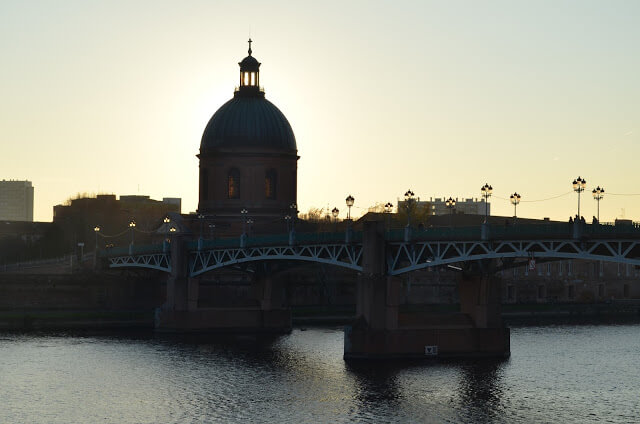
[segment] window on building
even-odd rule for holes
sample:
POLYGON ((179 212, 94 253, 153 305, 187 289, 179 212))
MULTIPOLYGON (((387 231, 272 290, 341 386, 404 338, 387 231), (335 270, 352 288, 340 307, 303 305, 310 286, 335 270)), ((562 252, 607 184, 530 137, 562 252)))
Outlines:
POLYGON ((573 285, 569 285, 567 288, 567 295, 568 299, 574 299, 575 295, 575 286, 573 285))
POLYGON ((228 199, 240 199, 240 171, 236 168, 231 168, 228 173, 228 199))
POLYGON ((508 300, 514 300, 514 286, 512 285, 508 285, 507 288, 507 296, 508 300))
POLYGON ((265 174, 265 199, 276 199, 276 195, 277 175, 276 171, 273 169, 269 169, 265 174))

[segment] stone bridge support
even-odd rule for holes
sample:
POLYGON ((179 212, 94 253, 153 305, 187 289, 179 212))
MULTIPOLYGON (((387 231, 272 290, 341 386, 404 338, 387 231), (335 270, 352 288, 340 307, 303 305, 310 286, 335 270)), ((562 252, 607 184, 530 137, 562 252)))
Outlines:
POLYGON ((167 332, 287 332, 291 330, 291 311, 282 307, 282 287, 267 274, 263 273, 257 276, 252 283, 252 293, 255 297, 255 306, 246 306, 240 307, 234 306, 224 307, 202 308, 198 306, 200 277, 189 277, 188 252, 186 246, 186 240, 180 236, 173 236, 171 244, 171 262, 172 270, 167 281, 167 294, 165 304, 156 311, 155 327, 157 331, 167 332))
POLYGON ((386 272, 384 229, 379 222, 365 222, 363 236, 363 273, 359 276, 357 298, 357 316, 352 325, 345 328, 344 359, 451 357, 474 357, 479 356, 504 357, 509 355, 509 331, 501 325, 499 311, 500 291, 499 281, 490 277, 478 278, 462 278, 460 284, 461 312, 452 314, 432 314, 421 312, 400 312, 399 301, 402 283, 399 277, 388 276, 386 272))

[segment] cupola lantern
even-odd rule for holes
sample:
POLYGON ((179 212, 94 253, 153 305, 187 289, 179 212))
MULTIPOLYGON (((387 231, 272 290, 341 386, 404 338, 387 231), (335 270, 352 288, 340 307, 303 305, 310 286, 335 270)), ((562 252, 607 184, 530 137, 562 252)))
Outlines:
POLYGON ((243 59, 239 64, 240 68, 240 85, 239 91, 243 92, 247 91, 252 92, 259 92, 259 68, 261 64, 252 55, 251 45, 252 41, 250 38, 247 43, 249 43, 248 56, 243 59))

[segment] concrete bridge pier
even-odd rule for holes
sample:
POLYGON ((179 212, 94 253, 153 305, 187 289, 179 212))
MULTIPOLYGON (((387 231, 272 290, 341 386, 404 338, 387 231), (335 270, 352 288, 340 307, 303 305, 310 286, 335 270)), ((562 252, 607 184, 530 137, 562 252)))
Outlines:
POLYGON ((252 284, 252 293, 255 297, 255 301, 252 306, 238 306, 203 308, 198 306, 200 277, 189 277, 188 256, 185 238, 178 236, 174 236, 171 243, 171 272, 167 281, 166 303, 156 312, 155 326, 156 330, 162 332, 270 332, 274 333, 289 332, 291 328, 291 311, 282 307, 282 301, 283 297, 280 293, 282 287, 267 274, 263 274, 256 277, 252 284))
POLYGON ((499 280, 488 277, 482 278, 463 278, 460 283, 461 293, 461 312, 454 314, 404 313, 399 310, 399 301, 402 283, 400 278, 386 275, 384 229, 378 222, 365 222, 363 234, 363 271, 358 282, 356 318, 352 325, 345 327, 344 359, 378 359, 440 357, 505 357, 509 355, 509 331, 501 325, 499 310, 499 280))

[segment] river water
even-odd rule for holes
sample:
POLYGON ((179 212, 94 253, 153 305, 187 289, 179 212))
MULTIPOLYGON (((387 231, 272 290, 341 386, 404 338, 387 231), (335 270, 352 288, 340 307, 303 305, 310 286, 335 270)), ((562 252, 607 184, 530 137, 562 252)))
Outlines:
POLYGON ((160 337, 147 334, 140 335, 0 334, 0 423, 142 423, 275 422, 279 423, 372 422, 467 422, 542 423, 547 422, 640 423, 640 324, 631 325, 512 327, 510 360, 496 361, 371 363, 357 364, 345 363, 342 358, 343 336, 341 328, 323 328, 295 329, 290 335, 258 341, 250 337, 231 339, 193 339, 160 337))

